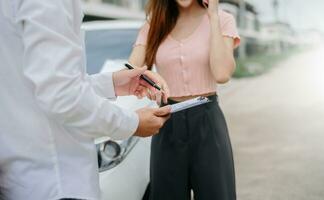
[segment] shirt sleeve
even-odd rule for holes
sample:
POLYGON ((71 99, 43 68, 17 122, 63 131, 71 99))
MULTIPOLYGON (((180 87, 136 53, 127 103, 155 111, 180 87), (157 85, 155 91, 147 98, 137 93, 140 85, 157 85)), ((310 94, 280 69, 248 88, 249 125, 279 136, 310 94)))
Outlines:
POLYGON ((98 95, 104 98, 107 98, 111 100, 115 100, 117 98, 115 93, 113 81, 113 73, 111 72, 104 72, 96 74, 95 74, 88 76, 93 88, 98 95))
POLYGON ((135 43, 134 46, 143 45, 141 46, 146 46, 147 42, 148 35, 150 27, 149 23, 147 21, 142 27, 139 32, 135 43))
MULTIPOLYGON (((24 60, 22 64, 23 74, 27 81, 31 83, 36 101, 44 112, 49 118, 68 130, 73 134, 84 134, 92 138, 103 136, 108 136, 114 139, 124 139, 132 135, 136 130, 139 122, 137 114, 132 111, 126 110, 114 105, 108 100, 98 95, 95 90, 85 71, 85 64, 83 43, 80 28, 82 17, 75 19, 75 8, 69 7, 71 4, 64 0, 17 0, 15 5, 16 13, 15 21, 21 28, 21 36, 24 47, 24 60)), ((100 82, 101 86, 97 88, 104 95, 109 96, 113 96, 111 74, 109 78, 104 81, 101 75, 94 79, 100 82), (109 89, 109 91, 102 87, 106 82, 109 89)))
POLYGON ((229 37, 234 39, 234 48, 237 48, 239 45, 241 40, 238 32, 235 18, 231 14, 221 10, 220 13, 220 22, 222 34, 225 37, 229 37))

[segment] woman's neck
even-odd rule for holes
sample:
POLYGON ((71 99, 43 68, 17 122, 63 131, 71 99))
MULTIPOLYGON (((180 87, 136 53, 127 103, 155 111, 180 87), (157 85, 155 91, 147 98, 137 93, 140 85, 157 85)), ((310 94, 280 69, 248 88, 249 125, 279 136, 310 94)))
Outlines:
POLYGON ((206 9, 201 7, 198 3, 197 1, 194 1, 191 6, 190 6, 186 8, 179 8, 179 17, 198 17, 206 13, 206 9))

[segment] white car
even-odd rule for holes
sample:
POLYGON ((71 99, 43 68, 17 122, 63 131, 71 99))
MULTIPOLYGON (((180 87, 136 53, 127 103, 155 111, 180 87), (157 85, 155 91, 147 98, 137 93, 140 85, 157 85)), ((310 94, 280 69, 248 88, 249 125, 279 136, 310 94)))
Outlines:
MULTIPOLYGON (((102 200, 142 200, 144 194, 148 185, 149 180, 150 138, 142 139, 135 137, 129 139, 121 141, 114 141, 107 138, 98 138, 96 141, 98 151, 98 155, 100 178, 100 185, 102 200)), ((143 21, 101 21, 97 22, 89 22, 82 24, 85 31, 85 40, 87 60, 87 70, 89 74, 97 73, 101 71, 115 71, 123 68, 123 65, 127 60, 131 52, 131 50, 143 21)), ((135 97, 118 97, 114 104, 134 110, 147 106, 156 106, 155 103, 147 99, 139 100, 135 97)))

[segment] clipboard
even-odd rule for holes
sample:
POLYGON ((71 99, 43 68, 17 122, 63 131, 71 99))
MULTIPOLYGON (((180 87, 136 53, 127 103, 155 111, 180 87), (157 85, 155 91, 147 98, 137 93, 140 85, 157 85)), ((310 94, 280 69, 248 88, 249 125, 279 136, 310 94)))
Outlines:
POLYGON ((187 109, 204 104, 211 102, 211 100, 206 97, 199 97, 185 101, 174 104, 171 105, 171 113, 174 113, 187 109))

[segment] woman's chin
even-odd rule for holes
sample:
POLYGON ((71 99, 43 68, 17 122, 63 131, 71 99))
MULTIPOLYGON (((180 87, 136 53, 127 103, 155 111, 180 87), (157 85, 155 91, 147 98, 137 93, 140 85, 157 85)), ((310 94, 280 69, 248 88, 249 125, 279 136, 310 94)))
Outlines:
POLYGON ((193 0, 177 0, 177 3, 180 8, 186 8, 190 7, 193 2, 193 0))

